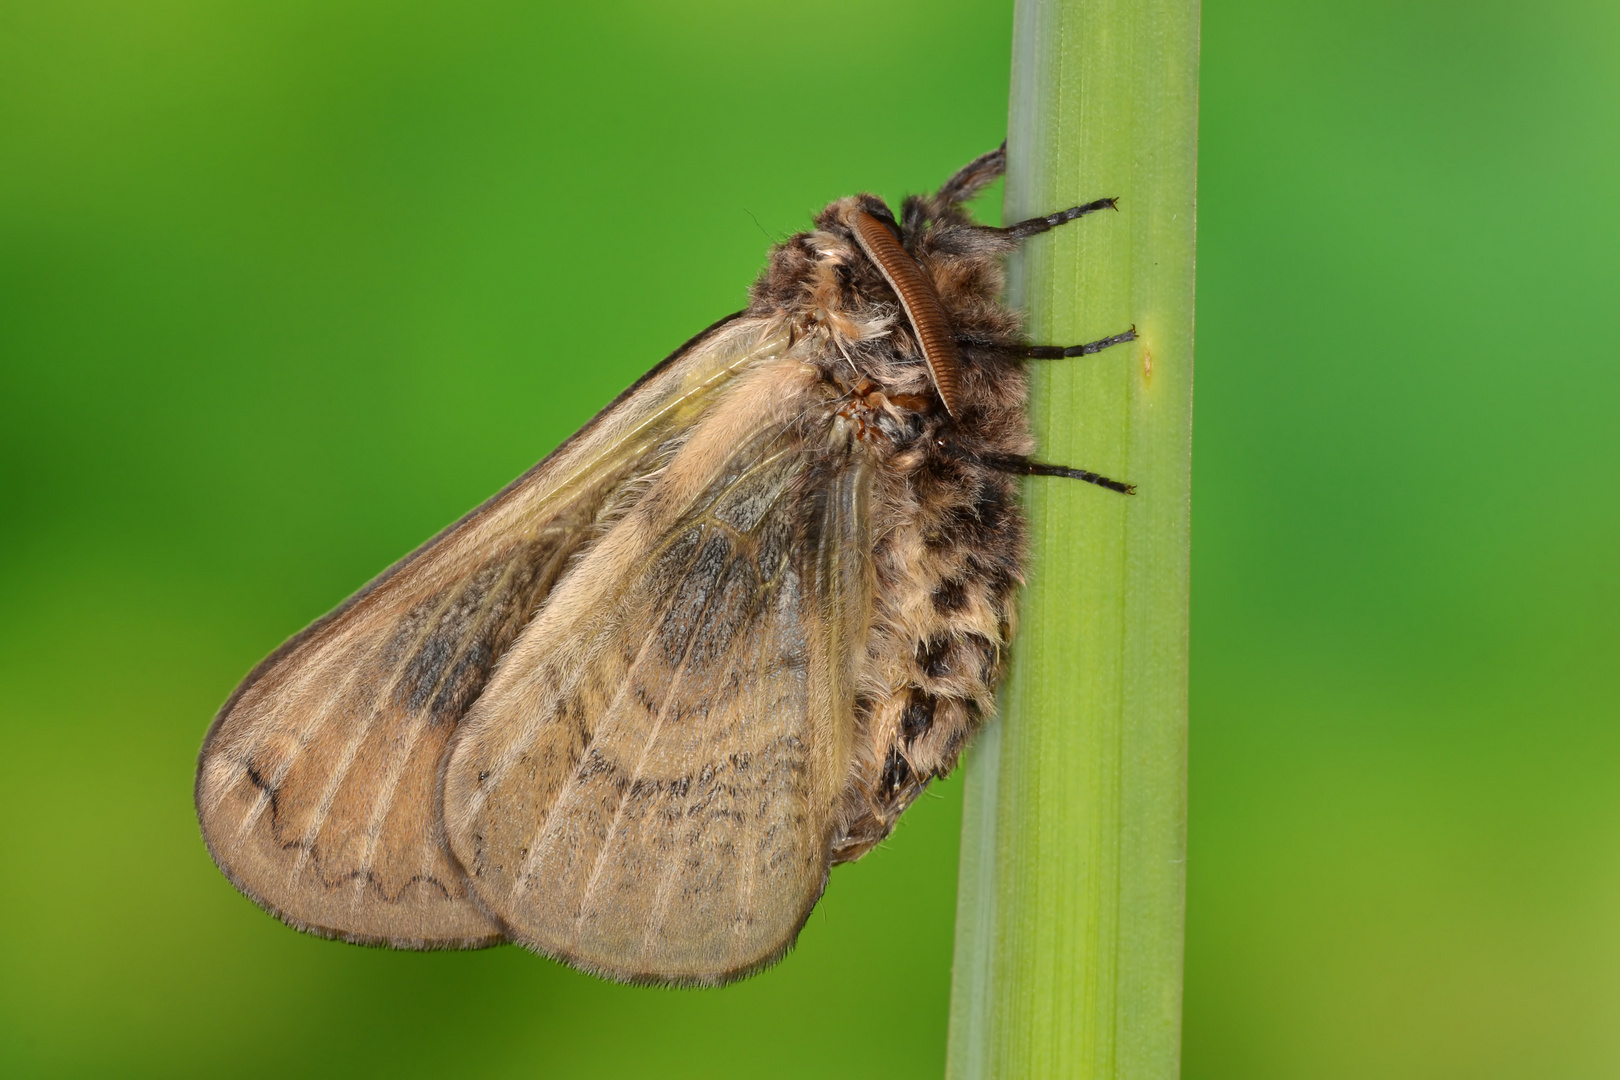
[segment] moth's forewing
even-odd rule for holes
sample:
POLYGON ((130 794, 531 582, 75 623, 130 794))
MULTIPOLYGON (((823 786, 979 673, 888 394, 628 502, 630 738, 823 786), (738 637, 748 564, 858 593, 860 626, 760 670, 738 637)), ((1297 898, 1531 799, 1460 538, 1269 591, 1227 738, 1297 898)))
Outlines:
POLYGON ((594 972, 632 981, 714 984, 769 964, 789 946, 825 885, 838 798, 848 774, 853 726, 853 669, 870 613, 868 472, 822 428, 796 424, 822 391, 815 370, 786 358, 756 366, 727 389, 641 500, 585 556, 518 639, 457 735, 444 779, 444 814, 451 843, 481 899, 519 942, 594 972))
POLYGON ((772 321, 738 318, 705 334, 661 366, 539 466, 373 582, 339 609, 294 638, 255 669, 220 710, 201 751, 195 796, 204 836, 216 861, 233 883, 272 912, 299 928, 352 940, 415 947, 472 946, 500 940, 502 931, 471 896, 464 875, 445 844, 438 803, 439 776, 450 737, 500 659, 578 553, 589 548, 608 519, 634 501, 650 477, 666 467, 682 436, 737 374, 784 351, 789 335, 772 321))

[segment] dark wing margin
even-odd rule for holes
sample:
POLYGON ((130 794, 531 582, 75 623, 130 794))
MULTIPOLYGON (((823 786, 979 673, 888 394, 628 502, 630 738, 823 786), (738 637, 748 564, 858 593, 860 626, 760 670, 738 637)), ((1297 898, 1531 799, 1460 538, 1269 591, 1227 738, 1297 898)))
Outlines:
POLYGON ((203 835, 218 866, 239 889, 291 925, 328 937, 413 948, 475 947, 504 939, 501 927, 479 905, 445 842, 439 811, 438 778, 451 736, 498 662, 580 551, 592 544, 604 515, 622 511, 640 479, 663 468, 695 421, 740 371, 787 348, 787 332, 763 320, 733 317, 709 329, 662 363, 538 466, 374 580, 346 603, 286 643, 251 672, 218 713, 200 751, 195 796, 203 835))
POLYGON ((811 382, 785 360, 740 379, 642 501, 580 563, 517 642, 456 736, 444 781, 445 829, 480 899, 519 943, 596 974, 628 982, 712 985, 739 978, 773 962, 789 948, 826 884, 836 812, 853 754, 854 669, 870 616, 870 476, 860 454, 835 445, 834 433, 793 424, 815 394, 811 382))

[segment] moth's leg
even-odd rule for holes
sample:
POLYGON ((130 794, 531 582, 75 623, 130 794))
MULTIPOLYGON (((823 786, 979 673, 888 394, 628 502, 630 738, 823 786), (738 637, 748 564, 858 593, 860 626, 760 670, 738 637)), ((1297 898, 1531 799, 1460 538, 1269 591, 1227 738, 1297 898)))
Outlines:
POLYGON ((1022 456, 998 456, 984 455, 977 458, 983 464, 998 471, 1024 475, 1047 476, 1077 479, 1127 495, 1135 493, 1135 486, 1105 477, 1092 471, 1034 461, 1022 456))
MULTIPOLYGON (((1019 222, 1003 227, 955 224, 933 230, 929 240, 930 248, 937 253, 964 255, 1006 255, 1017 249, 1019 244, 1030 237, 1103 209, 1117 209, 1118 198, 1110 197, 1048 215, 1019 222)), ((952 204, 941 203, 939 196, 931 200, 908 200, 901 213, 906 236, 915 236, 922 228, 926 218, 947 216, 952 204)))
POLYGON ((1118 196, 1096 200, 1086 204, 1069 208, 1047 216, 1028 219, 994 230, 1014 240, 1021 240, 1050 230, 1065 223, 1104 209, 1117 209, 1118 196))
MULTIPOLYGON (((998 470, 1026 475, 1050 476, 1077 479, 1126 494, 1134 494, 1135 486, 1114 480, 1088 470, 1037 462, 1024 457, 982 457, 982 461, 987 465, 998 470)), ((1092 355, 1112 346, 1137 339, 1136 330, 1133 325, 1128 331, 1081 345, 1064 347, 1058 346, 1037 346, 1017 347, 1017 354, 1030 359, 1056 359, 1092 355)))
POLYGON ((936 214, 938 202, 913 195, 906 198, 902 205, 900 221, 904 234, 909 237, 916 236, 922 230, 927 219, 936 214))
POLYGON ((1070 346, 1026 345, 996 340, 989 340, 969 335, 959 335, 957 339, 959 345, 965 348, 984 351, 1014 358, 1043 360, 1080 357, 1095 354, 1115 345, 1132 341, 1137 338, 1136 328, 1132 326, 1130 330, 1085 344, 1070 346))
MULTIPOLYGON (((954 175, 932 196, 911 196, 904 201, 900 217, 903 232, 908 237, 917 237, 929 220, 954 222, 945 232, 958 231, 968 233, 981 232, 980 227, 967 223, 960 206, 1004 173, 1006 161, 1006 147, 1004 142, 1000 147, 971 161, 954 175)), ((1016 246, 1016 241, 1000 235, 1000 230, 989 229, 976 245, 969 242, 970 247, 980 247, 998 255, 1016 246)))
POLYGON ((1042 360, 1081 357, 1095 354, 1115 345, 1135 340, 1137 335, 1133 325, 1129 330, 1105 338, 1079 345, 1069 346, 1013 346, 1014 354, 1024 358, 1042 360))
POLYGON ((935 447, 946 455, 973 462, 993 470, 1022 475, 1049 476, 1082 480, 1124 494, 1135 494, 1135 485, 1105 477, 1093 471, 1035 461, 1023 455, 984 454, 972 451, 958 443, 952 433, 945 431, 934 436, 935 447))
POLYGON ((934 197, 934 201, 943 205, 953 205, 964 202, 1004 173, 1006 164, 1006 145, 1005 140, 1000 147, 975 159, 962 168, 943 185, 934 197))

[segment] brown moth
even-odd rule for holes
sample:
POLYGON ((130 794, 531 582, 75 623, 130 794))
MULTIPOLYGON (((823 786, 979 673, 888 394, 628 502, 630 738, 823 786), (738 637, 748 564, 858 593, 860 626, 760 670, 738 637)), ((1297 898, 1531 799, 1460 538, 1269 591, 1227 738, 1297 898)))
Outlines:
POLYGON ((633 983, 720 984, 769 966, 791 946, 836 864, 857 859, 883 838, 932 778, 947 774, 991 709, 1014 627, 1024 541, 1015 474, 1064 475, 1128 493, 1129 486, 1086 471, 1031 462, 1023 361, 1092 354, 1135 333, 1068 348, 1022 344, 1017 315, 1000 304, 1001 258, 1025 238, 1106 207, 1111 198, 999 229, 974 225, 961 204, 1004 171, 1004 148, 975 159, 932 196, 906 199, 898 222, 881 199, 862 194, 830 204, 807 231, 776 245, 744 311, 708 328, 651 371, 542 462, 259 663, 219 711, 201 750, 195 794, 203 835, 218 866, 248 896, 295 928, 348 941, 416 949, 477 947, 509 940, 597 975, 633 983))

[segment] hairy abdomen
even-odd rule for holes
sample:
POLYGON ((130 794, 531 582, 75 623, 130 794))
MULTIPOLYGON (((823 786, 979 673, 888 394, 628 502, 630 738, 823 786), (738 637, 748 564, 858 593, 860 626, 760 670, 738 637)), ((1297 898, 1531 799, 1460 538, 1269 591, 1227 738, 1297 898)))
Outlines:
POLYGON ((834 852, 835 862, 855 860, 890 833, 898 817, 932 779, 954 769, 970 736, 991 715, 1015 621, 1015 590, 1020 582, 1025 523, 1018 505, 1015 480, 961 460, 924 459, 915 469, 881 472, 874 498, 876 602, 857 703, 857 753, 840 818, 845 823, 834 852))

